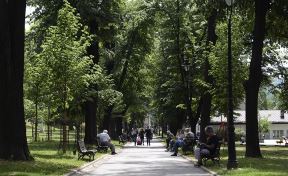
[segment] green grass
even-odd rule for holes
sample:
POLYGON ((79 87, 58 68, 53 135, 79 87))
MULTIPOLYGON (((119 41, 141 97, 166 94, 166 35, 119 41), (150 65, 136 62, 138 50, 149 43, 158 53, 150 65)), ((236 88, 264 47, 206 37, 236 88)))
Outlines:
MULTIPOLYGON (((0 160, 0 176, 7 176, 11 175, 24 176, 31 176, 48 175, 53 176, 58 175, 62 175, 69 172, 71 169, 80 167, 82 165, 88 162, 88 157, 84 160, 77 160, 77 154, 73 156, 73 147, 70 147, 66 154, 64 154, 58 151, 58 146, 59 142, 55 141, 49 142, 30 142, 29 147, 30 151, 35 160, 26 162, 14 161, 6 161, 0 160)), ((95 159, 106 154, 100 153, 96 153, 95 159)), ((122 147, 118 143, 118 141, 113 141, 117 148, 122 147)))
POLYGON ((226 166, 228 158, 227 153, 227 147, 221 150, 221 159, 220 166, 214 165, 211 161, 207 162, 206 167, 211 170, 218 173, 219 175, 232 176, 287 176, 288 170, 287 165, 288 167, 288 147, 277 147, 273 146, 269 147, 261 147, 261 151, 264 158, 245 158, 245 147, 241 146, 237 146, 236 150, 237 152, 237 159, 239 166, 239 168, 235 170, 226 170, 226 166))

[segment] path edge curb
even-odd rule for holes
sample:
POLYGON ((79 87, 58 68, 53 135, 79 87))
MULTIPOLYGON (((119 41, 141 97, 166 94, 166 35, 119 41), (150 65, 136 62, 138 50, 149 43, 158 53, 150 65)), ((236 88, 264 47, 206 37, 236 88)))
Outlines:
POLYGON ((66 174, 63 175, 65 176, 74 176, 72 175, 76 174, 87 167, 88 167, 93 164, 99 162, 99 161, 104 159, 110 156, 108 155, 110 154, 107 154, 103 155, 98 158, 97 159, 87 163, 81 166, 80 167, 75 169, 71 169, 71 172, 70 172, 66 174))
MULTIPOLYGON (((101 156, 95 160, 94 160, 83 165, 77 168, 73 169, 71 169, 69 173, 63 175, 66 176, 72 176, 78 173, 82 170, 83 170, 88 167, 94 164, 94 163, 101 162, 99 161, 104 160, 111 157, 111 155, 107 154, 105 154, 101 156)), ((118 153, 122 152, 123 149, 126 144, 124 145, 122 146, 124 147, 122 147, 117 151, 118 153)))
MULTIPOLYGON (((206 167, 202 165, 203 166, 198 167, 208 172, 214 176, 219 176, 216 172, 212 171, 206 167)), ((182 155, 178 155, 180 156, 187 160, 188 160, 194 164, 196 164, 197 161, 192 159, 193 158, 190 158, 187 156, 180 154, 182 155)))

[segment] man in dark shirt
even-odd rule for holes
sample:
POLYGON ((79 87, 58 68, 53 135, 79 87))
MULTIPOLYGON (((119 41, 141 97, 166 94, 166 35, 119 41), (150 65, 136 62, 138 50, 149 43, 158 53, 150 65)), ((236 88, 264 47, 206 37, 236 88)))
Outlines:
POLYGON ((219 142, 219 140, 217 136, 215 134, 212 127, 211 126, 207 126, 205 129, 205 133, 207 136, 207 143, 199 143, 199 147, 197 147, 194 151, 195 157, 198 161, 195 165, 195 166, 199 166, 202 165, 202 155, 213 155, 215 152, 219 142))
POLYGON ((147 143, 147 147, 149 145, 150 147, 150 141, 152 138, 152 132, 150 128, 148 127, 146 127, 145 132, 147 143))

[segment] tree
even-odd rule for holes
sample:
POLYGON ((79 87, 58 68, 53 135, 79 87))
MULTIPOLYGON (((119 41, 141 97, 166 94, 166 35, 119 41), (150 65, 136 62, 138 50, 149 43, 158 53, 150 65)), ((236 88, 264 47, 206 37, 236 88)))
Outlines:
POLYGON ((48 77, 48 72, 45 64, 41 58, 37 57, 37 53, 35 52, 35 48, 34 41, 32 40, 27 39, 26 42, 25 62, 24 81, 24 92, 25 98, 32 101, 34 104, 35 109, 34 107, 35 112, 33 115, 33 120, 30 116, 30 122, 33 122, 35 126, 34 131, 34 141, 37 141, 38 137, 37 138, 38 130, 38 124, 39 120, 38 116, 39 108, 40 103, 44 101, 40 100, 43 99, 43 95, 45 94, 46 86, 48 86, 49 85, 47 77, 48 77))
MULTIPOLYGON (((89 28, 89 32, 94 36, 90 46, 87 49, 87 53, 92 56, 93 64, 100 64, 100 58, 105 64, 105 52, 100 51, 107 50, 113 50, 113 46, 115 42, 115 36, 117 33, 117 26, 120 21, 121 13, 120 3, 123 1, 119 0, 99 1, 97 0, 82 0, 77 3, 77 8, 79 11, 83 21, 89 28), (99 45, 105 45, 102 47, 99 45)), ((99 100, 97 96, 95 97, 90 97, 88 101, 85 102, 85 142, 91 144, 96 142, 95 137, 97 134, 96 123, 97 119, 97 108, 99 108, 99 100)), ((95 81, 91 86, 96 91, 100 88, 95 81)))
POLYGON ((260 118, 259 123, 259 133, 262 134, 269 132, 269 128, 270 124, 268 120, 268 118, 260 118))
POLYGON ((48 31, 42 46, 43 51, 41 52, 39 57, 45 61, 50 73, 50 79, 52 83, 50 89, 53 98, 52 99, 54 103, 58 105, 58 112, 60 113, 63 124, 63 152, 66 153, 67 137, 67 132, 66 127, 68 119, 68 112, 71 102, 84 99, 83 94, 87 85, 86 77, 90 69, 91 59, 85 56, 86 54, 86 49, 89 45, 89 38, 85 29, 79 22, 79 16, 75 14, 75 9, 71 7, 67 0, 64 0, 63 8, 59 10, 57 18, 57 25, 49 27, 48 31), (79 36, 79 31, 82 34, 79 36))
POLYGON ((26 130, 24 116, 23 93, 24 56, 24 47, 25 15, 26 0, 15 1, 17 0, 12 0, 10 1, 0 1, 0 23, 1 21, 0 30, 0 113, 1 111, 0 120, 0 159, 27 160, 31 159, 27 143, 26 134, 26 130))
POLYGON ((246 150, 245 157, 262 157, 259 145, 258 126, 258 113, 257 109, 258 105, 258 96, 259 90, 263 77, 261 66, 262 66, 263 42, 265 38, 266 20, 266 15, 270 7, 271 0, 255 0, 255 21, 254 25, 253 34, 252 55, 249 70, 249 78, 245 81, 244 85, 246 96, 246 102, 245 100, 246 106, 246 150))

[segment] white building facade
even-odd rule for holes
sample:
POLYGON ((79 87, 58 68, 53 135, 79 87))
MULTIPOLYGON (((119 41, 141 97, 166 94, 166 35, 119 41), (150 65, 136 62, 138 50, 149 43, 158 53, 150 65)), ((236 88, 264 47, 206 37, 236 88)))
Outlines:
MULTIPOLYGON (((267 118, 269 123, 269 132, 264 134, 261 134, 261 138, 264 139, 279 139, 283 136, 284 136, 288 137, 288 113, 284 111, 278 110, 259 110, 258 113, 258 120, 265 118, 267 118)), ((235 113, 234 118, 235 131, 242 131, 245 135, 246 128, 245 111, 241 110, 237 110, 233 112, 235 113)), ((214 116, 216 117, 211 117, 211 126, 217 131, 221 125, 222 123, 222 125, 227 123, 227 118, 224 116, 214 116)))

